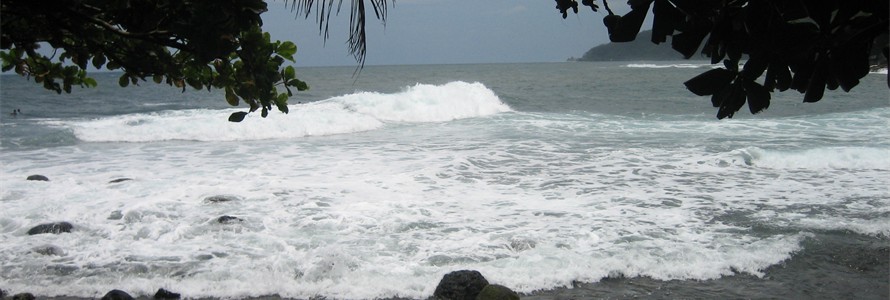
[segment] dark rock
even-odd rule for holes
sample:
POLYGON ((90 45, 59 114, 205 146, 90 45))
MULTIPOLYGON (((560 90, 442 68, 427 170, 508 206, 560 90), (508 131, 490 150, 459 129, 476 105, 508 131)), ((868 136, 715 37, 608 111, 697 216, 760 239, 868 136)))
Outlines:
POLYGON ((12 300, 35 300, 36 298, 33 294, 29 293, 21 293, 14 295, 12 298, 12 300))
POLYGON ((6 297, 7 292, 5 290, 1 289, 0 290, 0 299, 2 299, 6 297))
POLYGON ((491 284, 483 288, 476 299, 479 300, 519 300, 520 298, 518 294, 510 289, 504 286, 495 284, 491 284))
POLYGON ((111 212, 107 219, 110 220, 121 220, 123 217, 122 211, 121 210, 118 210, 111 212))
POLYGON ((126 181, 130 181, 134 179, 128 178, 117 178, 119 179, 115 179, 108 182, 109 184, 122 182, 126 181))
POLYGON ((237 217, 225 215, 223 216, 222 216, 217 219, 218 223, 223 224, 228 224, 239 223, 243 221, 243 220, 237 217))
POLYGON ((470 270, 461 270, 446 274, 437 286, 433 295, 434 299, 449 300, 475 300, 484 287, 490 284, 478 271, 470 270))
POLYGON ((44 255, 63 256, 65 255, 65 251, 60 248, 60 247, 54 245, 46 244, 48 245, 44 245, 33 248, 32 249, 33 252, 44 255))
POLYGON ((154 299, 179 299, 181 298, 180 294, 169 291, 162 288, 158 290, 154 296, 154 299))
POLYGON ((236 196, 230 195, 217 195, 213 196, 205 197, 204 201, 208 203, 221 203, 235 201, 240 199, 236 196))
POLYGON ((33 181, 49 181, 49 180, 46 176, 40 175, 31 175, 27 177, 26 180, 33 181))
POLYGON ((54 234, 65 233, 70 233, 73 228, 73 225, 67 222, 59 222, 57 223, 53 223, 41 224, 36 226, 32 228, 28 231, 28 235, 32 235, 50 233, 54 234))
POLYGON ((116 290, 114 290, 110 291, 101 298, 101 300, 134 300, 134 297, 123 291, 114 289, 116 290))

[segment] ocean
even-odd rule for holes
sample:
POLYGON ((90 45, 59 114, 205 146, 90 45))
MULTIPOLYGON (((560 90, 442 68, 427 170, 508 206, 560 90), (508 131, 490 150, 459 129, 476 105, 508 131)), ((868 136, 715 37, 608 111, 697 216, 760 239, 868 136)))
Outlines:
POLYGON ((817 298, 888 299, 890 291, 890 107, 886 74, 870 74, 851 92, 829 91, 821 102, 804 104, 798 92, 775 93, 769 110, 753 116, 744 107, 732 120, 717 120, 709 98, 692 95, 681 83, 713 66, 693 61, 644 62, 367 66, 354 76, 355 67, 298 68, 298 76, 312 87, 290 98, 290 113, 251 114, 241 123, 226 122, 230 113, 247 109, 228 107, 221 92, 178 89, 148 82, 136 87, 119 88, 116 73, 95 73, 100 87, 59 95, 13 74, 0 77, 0 288, 9 293, 29 292, 39 296, 100 297, 113 288, 148 297, 161 287, 188 297, 236 298, 265 296, 338 299, 429 298, 443 275, 454 270, 478 270, 492 283, 504 285, 531 299, 646 298, 817 298), (27 235, 35 225, 64 221, 74 225, 71 233, 27 235), (49 181, 26 181, 34 174, 47 176, 49 181))

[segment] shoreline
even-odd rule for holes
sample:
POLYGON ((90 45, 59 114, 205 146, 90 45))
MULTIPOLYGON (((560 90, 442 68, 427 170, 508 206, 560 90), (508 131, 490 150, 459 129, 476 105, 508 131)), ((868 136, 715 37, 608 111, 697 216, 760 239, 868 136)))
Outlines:
MULTIPOLYGON (((890 283, 886 280, 890 275, 890 248, 885 237, 858 235, 847 232, 821 232, 816 238, 805 241, 806 247, 786 261, 763 270, 764 275, 760 277, 744 273, 708 280, 658 280, 647 277, 607 278, 591 283, 577 283, 570 287, 560 287, 527 293, 519 293, 521 299, 537 300, 556 299, 586 299, 590 298, 635 299, 693 298, 708 299, 731 298, 745 298, 749 299, 774 298, 794 299, 801 298, 850 299, 890 299, 890 283), (806 276, 800 270, 815 270, 815 276, 806 276)), ((210 297, 192 298, 184 294, 181 299, 213 300, 234 299, 265 300, 313 300, 330 299, 323 296, 307 298, 292 298, 270 295, 242 298, 224 297, 210 297)), ((100 298, 59 296, 55 297, 43 297, 38 295, 36 299, 63 300, 83 300, 100 298)), ((162 299, 147 295, 132 295, 136 299, 162 299)), ((376 300, 407 300, 412 298, 389 297, 376 300)), ((5 290, 6 294, 2 299, 12 299, 11 291, 5 290)), ((423 299, 434 299, 430 296, 423 299)))

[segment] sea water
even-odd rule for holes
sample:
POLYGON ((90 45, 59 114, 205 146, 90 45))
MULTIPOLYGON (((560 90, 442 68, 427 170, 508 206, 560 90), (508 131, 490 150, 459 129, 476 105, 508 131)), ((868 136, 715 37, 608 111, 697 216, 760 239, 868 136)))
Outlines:
MULTIPOLYGON (((251 114, 241 123, 227 123, 227 116, 246 107, 228 108, 220 91, 185 91, 151 83, 124 89, 115 85, 117 73, 96 73, 101 86, 60 96, 22 78, 4 74, 0 85, 0 289, 46 296, 97 297, 114 288, 148 296, 161 287, 191 297, 234 298, 267 295, 298 298, 323 297, 342 299, 430 296, 444 273, 464 269, 478 270, 489 280, 525 294, 589 284, 608 287, 611 280, 626 278, 678 284, 731 281, 712 294, 752 298, 777 296, 757 289, 768 282, 808 291, 790 295, 887 298, 890 227, 890 105, 885 74, 869 74, 851 93, 829 92, 820 103, 802 104, 797 92, 776 93, 768 111, 752 117, 744 108, 731 120, 718 120, 708 98, 692 95, 681 82, 713 67, 707 64, 641 62, 412 66, 368 66, 353 78, 353 68, 300 68, 299 76, 313 88, 290 99, 290 113, 251 114), (28 235, 27 231, 38 224, 63 221, 74 224, 72 233, 28 235), (51 181, 25 181, 32 174, 46 175, 51 181)), ((619 297, 626 294, 599 288, 598 294, 578 297, 619 297)))

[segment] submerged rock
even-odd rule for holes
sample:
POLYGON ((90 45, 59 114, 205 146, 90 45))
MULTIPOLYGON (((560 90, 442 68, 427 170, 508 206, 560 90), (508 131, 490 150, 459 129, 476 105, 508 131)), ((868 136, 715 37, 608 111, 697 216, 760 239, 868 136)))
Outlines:
POLYGON ((243 220, 237 217, 225 215, 220 217, 217 220, 218 223, 223 224, 230 224, 239 223, 243 221, 243 220))
POLYGON ((32 251, 36 253, 44 255, 63 256, 67 253, 61 248, 57 246, 49 244, 45 245, 44 245, 32 248, 32 251))
POLYGON ((107 219, 110 220, 120 220, 123 218, 123 214, 121 210, 118 210, 111 212, 107 219))
POLYGON ((204 198, 204 201, 208 203, 221 203, 234 201, 239 200, 239 196, 227 195, 213 195, 215 196, 211 196, 204 198))
POLYGON ((175 293, 162 288, 158 290, 154 296, 154 299, 180 299, 181 297, 179 293, 175 293))
POLYGON ((518 294, 510 289, 504 286, 495 284, 491 284, 482 289, 476 299, 479 300, 519 300, 520 298, 518 294))
POLYGON ((12 300, 35 300, 36 298, 33 294, 29 293, 21 293, 14 295, 12 298, 12 300))
POLYGON ((48 177, 41 175, 31 175, 27 177, 26 180, 33 181, 49 181, 48 177))
POLYGON ((101 300, 132 300, 135 298, 123 291, 114 289, 116 290, 114 290, 110 291, 101 298, 101 300))
POLYGON ((433 295, 433 299, 450 300, 475 300, 482 290, 489 285, 488 281, 477 271, 473 270, 461 270, 459 271, 454 271, 445 275, 437 286, 433 295))
POLYGON ((117 178, 119 179, 115 179, 108 182, 109 184, 122 182, 126 181, 130 181, 134 179, 128 178, 117 178))
POLYGON ((50 233, 54 234, 65 233, 70 233, 73 228, 73 225, 67 222, 59 222, 55 223, 40 224, 30 229, 27 233, 28 235, 32 235, 50 233))

